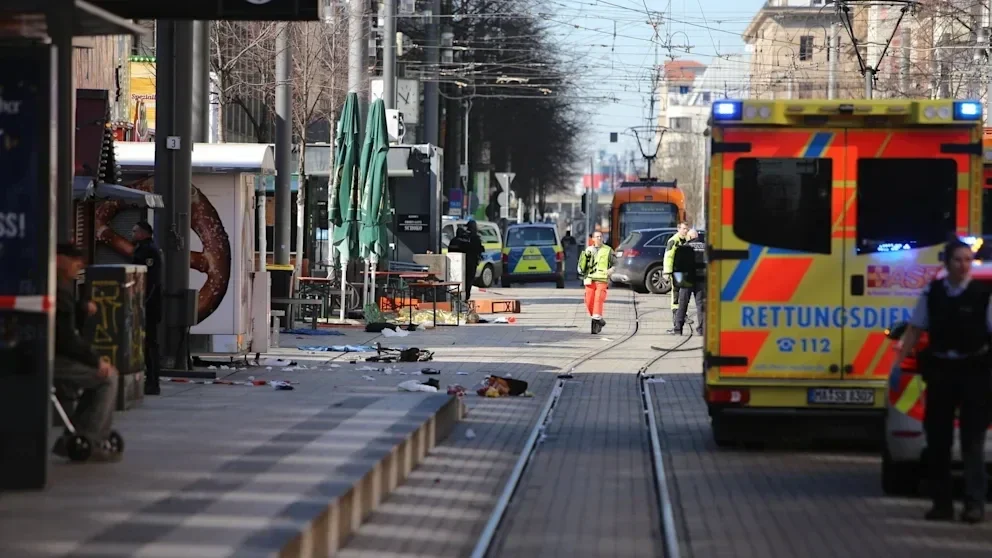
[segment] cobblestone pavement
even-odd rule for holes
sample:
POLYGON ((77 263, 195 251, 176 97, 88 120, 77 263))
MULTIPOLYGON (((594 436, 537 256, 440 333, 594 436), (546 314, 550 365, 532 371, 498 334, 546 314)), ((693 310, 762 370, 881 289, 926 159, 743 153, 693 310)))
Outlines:
POLYGON ((958 523, 934 524, 921 519, 929 504, 924 498, 889 498, 880 491, 880 457, 871 451, 820 450, 785 448, 754 450, 718 450, 711 440, 706 409, 701 397, 701 375, 664 374, 664 383, 651 384, 661 431, 669 483, 681 544, 681 555, 689 558, 750 557, 760 558, 829 557, 955 558, 992 556, 992 523, 972 527, 958 523))
MULTIPOLYGON (((611 289, 606 308, 607 326, 598 337, 589 334, 589 319, 582 304, 582 290, 573 287, 565 290, 538 288, 497 289, 499 294, 521 298, 523 309, 515 326, 471 326, 503 328, 498 339, 480 332, 462 347, 438 349, 438 368, 448 369, 448 359, 462 364, 473 358, 506 364, 478 364, 480 371, 505 371, 530 382, 535 398, 485 399, 470 395, 465 398, 470 414, 455 431, 399 489, 381 505, 339 555, 347 557, 464 557, 470 554, 500 494, 560 368, 633 332, 633 292, 611 289)), ((632 420, 640 420, 640 403, 626 404, 637 390, 633 376, 591 374, 582 366, 575 370, 577 380, 569 383, 573 396, 560 410, 561 416, 583 416, 593 400, 603 414, 618 413, 615 424, 596 424, 595 416, 563 423, 548 431, 547 445, 556 439, 573 457, 584 450, 582 431, 597 440, 621 436, 624 450, 616 455, 589 456, 561 482, 568 491, 582 483, 573 471, 592 470, 602 464, 628 469, 633 461, 642 472, 651 459, 644 450, 646 428, 635 433, 624 426, 632 420), (605 390, 612 394, 608 401, 598 395, 605 390)), ((608 500, 618 507, 635 494, 620 472, 608 482, 627 485, 608 500)), ((572 501, 545 502, 557 510, 580 501, 593 502, 600 495, 575 491, 572 501)), ((615 540, 631 531, 620 530, 603 543, 610 556, 613 549, 622 549, 625 542, 615 540)), ((582 518, 585 524, 600 514, 587 507, 582 518)), ((506 556, 533 556, 523 549, 507 550, 506 556)), ((646 516, 635 528, 658 523, 646 516)), ((549 467, 562 467, 561 455, 549 467)), ((614 370, 608 362, 601 363, 605 370, 614 370)))

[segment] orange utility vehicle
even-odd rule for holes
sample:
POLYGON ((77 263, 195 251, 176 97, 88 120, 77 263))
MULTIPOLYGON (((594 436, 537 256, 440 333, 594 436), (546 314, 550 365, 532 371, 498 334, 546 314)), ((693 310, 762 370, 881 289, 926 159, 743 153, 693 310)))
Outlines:
POLYGON ((660 181, 639 181, 635 182, 624 182, 614 191, 611 210, 610 245, 615 249, 634 230, 672 227, 676 227, 678 222, 686 218, 684 193, 677 185, 677 181, 664 182, 660 181))

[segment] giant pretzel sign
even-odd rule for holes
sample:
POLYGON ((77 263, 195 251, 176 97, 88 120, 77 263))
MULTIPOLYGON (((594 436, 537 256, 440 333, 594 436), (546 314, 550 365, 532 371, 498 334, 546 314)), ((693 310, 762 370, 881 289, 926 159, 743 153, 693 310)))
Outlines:
MULTIPOLYGON (((191 185, 191 228, 199 238, 203 246, 203 252, 190 252, 190 268, 205 274, 208 278, 199 291, 197 324, 202 322, 217 310, 226 295, 230 279, 232 254, 230 241, 217 210, 195 185, 191 185)), ((134 245, 127 239, 115 232, 111 227, 111 222, 123 208, 121 202, 100 202, 96 211, 95 231, 97 239, 124 257, 131 258, 134 251, 134 245)), ((150 175, 127 186, 147 192, 154 192, 154 175, 150 175)))

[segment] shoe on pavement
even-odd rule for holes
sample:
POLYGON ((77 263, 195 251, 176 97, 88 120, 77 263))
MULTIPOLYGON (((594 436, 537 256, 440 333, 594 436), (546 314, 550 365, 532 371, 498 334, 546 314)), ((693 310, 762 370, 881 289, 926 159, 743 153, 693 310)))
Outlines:
POLYGON ((667 330, 664 333, 667 335, 671 335, 680 336, 684 335, 682 329, 677 328, 674 328, 667 330))
POLYGON ((160 385, 156 384, 146 384, 144 388, 144 394, 150 396, 157 395, 161 395, 161 390, 160 385))
POLYGON ((984 519, 984 511, 981 506, 973 505, 966 505, 966 506, 961 516, 961 521, 971 524, 981 523, 984 519))
POLYGON ((954 510, 952 505, 935 505, 924 515, 924 519, 930 521, 949 521, 954 519, 954 510))
POLYGON ((704 332, 702 328, 698 328, 695 330, 695 334, 699 336, 703 336, 704 334, 704 332))

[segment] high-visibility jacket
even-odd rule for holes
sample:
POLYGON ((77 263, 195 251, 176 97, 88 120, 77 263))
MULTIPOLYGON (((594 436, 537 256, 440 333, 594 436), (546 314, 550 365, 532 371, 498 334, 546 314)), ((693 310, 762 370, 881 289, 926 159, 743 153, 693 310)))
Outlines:
POLYGON ((593 247, 588 248, 579 255, 578 266, 578 274, 585 279, 589 279, 595 282, 608 282, 607 270, 615 265, 615 254, 609 246, 605 244, 597 250, 593 247))
POLYGON ((674 262, 676 249, 686 243, 686 239, 676 234, 669 239, 666 245, 666 249, 663 258, 663 274, 672 274, 674 270, 674 262))

